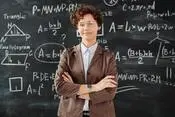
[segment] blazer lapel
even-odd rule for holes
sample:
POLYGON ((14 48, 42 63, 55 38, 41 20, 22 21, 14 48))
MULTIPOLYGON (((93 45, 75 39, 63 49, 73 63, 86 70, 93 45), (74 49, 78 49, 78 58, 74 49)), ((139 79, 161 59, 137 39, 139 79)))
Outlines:
MULTIPOLYGON (((85 74, 84 67, 82 55, 81 51, 81 47, 79 43, 78 45, 76 45, 74 49, 75 55, 77 59, 78 63, 79 63, 81 64, 77 64, 77 68, 80 67, 83 78, 83 82, 85 82, 85 78, 84 80, 85 74)), ((103 51, 103 50, 100 45, 98 45, 93 57, 90 63, 88 70, 92 67, 93 67, 93 65, 99 58, 103 51)))
POLYGON ((91 61, 88 69, 91 69, 89 68, 93 66, 93 65, 99 58, 102 53, 103 50, 102 49, 100 45, 98 45, 93 57, 91 61))
MULTIPOLYGON (((75 55, 77 59, 77 62, 78 60, 80 64, 77 65, 77 67, 80 67, 82 75, 83 75, 84 78, 85 77, 85 73, 84 68, 83 60, 81 52, 81 47, 79 43, 77 46, 76 44, 75 51, 76 54, 75 55)), ((84 82, 85 80, 83 77, 84 82)))

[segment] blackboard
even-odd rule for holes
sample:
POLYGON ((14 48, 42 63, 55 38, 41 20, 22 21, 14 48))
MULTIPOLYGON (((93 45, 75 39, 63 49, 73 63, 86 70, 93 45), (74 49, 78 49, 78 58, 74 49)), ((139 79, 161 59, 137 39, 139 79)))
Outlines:
POLYGON ((79 35, 69 21, 69 15, 79 4, 84 3, 92 4, 101 9, 104 17, 104 22, 98 34, 98 41, 100 45, 107 49, 114 51, 116 59, 118 70, 119 86, 115 98, 116 113, 118 117, 174 117, 175 95, 175 71, 175 2, 171 0, 89 0, 7 0, 1 0, 0 9, 0 89, 0 117, 56 117, 57 109, 59 102, 59 97, 55 92, 53 82, 60 55, 64 49, 80 43, 80 39, 79 35))

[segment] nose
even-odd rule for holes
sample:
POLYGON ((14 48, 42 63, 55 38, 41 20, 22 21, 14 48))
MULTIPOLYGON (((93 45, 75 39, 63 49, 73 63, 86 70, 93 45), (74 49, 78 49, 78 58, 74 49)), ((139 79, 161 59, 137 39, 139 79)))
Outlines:
POLYGON ((87 24, 85 24, 84 29, 88 29, 89 27, 89 25, 87 24))

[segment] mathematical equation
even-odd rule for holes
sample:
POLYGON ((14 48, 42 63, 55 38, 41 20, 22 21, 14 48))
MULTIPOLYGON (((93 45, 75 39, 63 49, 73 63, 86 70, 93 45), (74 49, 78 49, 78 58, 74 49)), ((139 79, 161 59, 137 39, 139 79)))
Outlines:
POLYGON ((51 23, 50 21, 46 27, 45 27, 42 25, 39 26, 38 30, 38 34, 43 32, 47 32, 47 31, 51 30, 53 35, 56 36, 58 32, 58 30, 60 30, 62 26, 61 22, 60 22, 58 19, 56 23, 51 23))
POLYGON ((129 24, 129 21, 126 21, 124 25, 122 24, 116 25, 115 22, 112 22, 110 27, 109 32, 116 32, 117 30, 121 30, 127 32, 136 31, 140 32, 155 31, 173 31, 175 30, 175 26, 169 24, 163 23, 157 24, 159 23, 151 23, 151 22, 145 25, 143 24, 144 25, 136 24, 132 24, 134 23, 129 24))
POLYGON ((37 15, 38 14, 42 15, 55 13, 66 12, 64 11, 69 12, 70 12, 74 10, 76 7, 77 9, 78 4, 67 4, 61 3, 63 4, 51 5, 44 5, 40 7, 36 5, 33 5, 32 10, 32 15, 37 15))
POLYGON ((171 46, 168 46, 168 47, 164 45, 162 48, 161 54, 161 58, 175 58, 175 47, 171 46))
POLYGON ((116 54, 115 58, 120 62, 121 60, 126 61, 128 61, 130 59, 137 59, 139 65, 140 64, 144 64, 144 58, 154 59, 155 61, 155 65, 157 65, 160 58, 161 59, 170 59, 172 63, 175 63, 175 49, 173 45, 171 45, 171 43, 169 41, 165 40, 160 37, 160 33, 158 31, 156 34, 157 36, 153 39, 148 42, 148 45, 150 45, 154 43, 157 43, 158 44, 157 49, 156 51, 155 46, 153 50, 152 50, 148 48, 146 49, 138 49, 128 48, 126 53, 128 54, 126 55, 120 55, 120 51, 117 51, 116 54))
MULTIPOLYGON (((48 84, 49 82, 53 82, 53 81, 55 77, 55 73, 41 72, 33 72, 32 75, 32 79, 30 83, 28 83, 26 88, 24 88, 24 79, 27 79, 23 77, 10 77, 9 80, 9 91, 15 93, 22 92, 26 92, 26 95, 33 95, 42 96, 44 91, 45 90, 50 89, 51 86, 52 88, 53 93, 55 89, 53 84, 49 85, 48 84)), ((55 95, 54 96, 55 98, 55 95)))
MULTIPOLYGON (((125 11, 136 11, 151 10, 155 10, 155 6, 156 2, 152 0, 151 0, 148 2, 146 3, 148 4, 142 4, 141 5, 140 0, 129 0, 131 1, 127 0, 122 0, 120 4, 122 6, 122 10, 125 11)), ((114 6, 118 4, 119 4, 118 1, 119 0, 104 0, 105 5, 106 5, 110 7, 114 6)))
MULTIPOLYGON (((42 92, 47 89, 49 88, 50 90, 50 87, 54 87, 53 86, 46 84, 49 82, 53 82, 53 81, 55 77, 55 73, 41 72, 33 72, 32 75, 32 83, 29 83, 28 86, 26 90, 27 90, 26 93, 28 95, 35 95, 42 96, 42 92)), ((55 90, 53 89, 52 89, 53 91, 55 90)))
MULTIPOLYGON (((175 82, 172 81, 174 80, 170 80, 164 79, 160 76, 162 75, 153 74, 149 73, 151 74, 141 73, 137 74, 127 73, 121 73, 118 75, 118 79, 122 81, 135 81, 151 84, 160 84, 158 85, 162 84, 168 86, 175 87, 175 82)), ((166 69, 166 74, 168 74, 167 71, 166 69)), ((170 73, 172 73, 171 71, 170 73)))
POLYGON ((60 58, 62 51, 66 48, 62 45, 57 43, 45 43, 47 44, 43 44, 38 47, 35 51, 34 54, 34 58, 38 61, 44 63, 57 63, 59 62, 59 58, 60 58))

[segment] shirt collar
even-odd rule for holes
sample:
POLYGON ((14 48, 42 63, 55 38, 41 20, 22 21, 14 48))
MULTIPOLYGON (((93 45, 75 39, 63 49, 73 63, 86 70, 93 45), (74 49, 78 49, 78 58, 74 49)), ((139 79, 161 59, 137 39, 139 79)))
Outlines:
POLYGON ((89 49, 90 53, 96 52, 95 51, 97 47, 98 43, 97 42, 88 48, 82 43, 81 44, 81 48, 82 54, 85 54, 86 50, 89 49))

